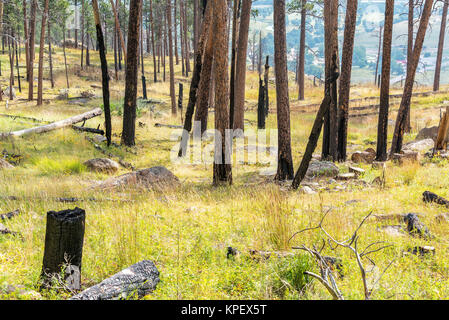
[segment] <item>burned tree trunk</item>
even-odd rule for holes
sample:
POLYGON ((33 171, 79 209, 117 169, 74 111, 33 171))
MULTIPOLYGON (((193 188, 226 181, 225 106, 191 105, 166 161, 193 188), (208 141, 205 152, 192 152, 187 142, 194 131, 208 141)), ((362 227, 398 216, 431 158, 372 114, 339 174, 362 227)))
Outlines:
POLYGON ((85 211, 77 207, 72 210, 65 210, 57 212, 51 211, 47 213, 47 221, 42 273, 41 274, 42 284, 41 288, 51 287, 53 280, 64 283, 65 286, 72 290, 79 290, 81 282, 80 276, 85 225, 85 211), (62 278, 59 276, 63 274, 62 278))
POLYGON ((233 128, 234 117, 235 101, 235 83, 236 63, 237 41, 238 24, 240 5, 240 0, 233 1, 233 16, 232 27, 231 50, 231 56, 230 79, 230 127, 233 128))
POLYGON ((387 0, 385 10, 384 39, 383 43, 382 64, 382 75, 380 97, 379 117, 378 126, 376 160, 379 161, 387 161, 387 144, 389 101, 390 74, 391 60, 392 33, 393 27, 394 5, 394 0, 387 0))
POLYGON ((357 14, 357 8, 358 0, 347 0, 344 35, 344 39, 342 55, 342 64, 344 67, 341 71, 339 93, 338 109, 337 113, 338 119, 338 154, 337 156, 339 161, 346 161, 348 121, 349 113, 349 103, 351 79, 352 63, 353 57, 354 39, 357 14))
POLYGON ((170 89, 171 107, 171 112, 172 116, 177 116, 177 111, 175 93, 174 67, 173 54, 173 50, 172 27, 172 21, 171 4, 171 0, 168 0, 167 3, 166 8, 167 26, 166 31, 168 34, 168 45, 169 63, 170 89))
POLYGON ((299 167, 296 173, 292 183, 292 188, 297 189, 304 178, 307 172, 313 153, 316 148, 317 144, 321 131, 324 122, 324 118, 326 114, 329 110, 331 99, 327 94, 321 104, 314 122, 306 149, 303 158, 299 167))
POLYGON ((156 287, 159 281, 159 272, 153 262, 149 260, 143 260, 129 267, 93 286, 70 298, 70 300, 105 300, 128 299, 136 294, 140 298, 152 292, 156 287))
POLYGON ((136 109, 137 87, 137 76, 138 68, 137 64, 139 40, 140 12, 140 2, 143 0, 131 0, 130 4, 129 15, 128 40, 127 47, 126 74, 124 105, 123 128, 121 141, 127 146, 135 146, 135 131, 136 109))
POLYGON ((257 117, 258 129, 265 129, 265 121, 266 117, 265 112, 265 89, 263 84, 263 80, 259 77, 259 89, 258 102, 257 117))
POLYGON ((96 23, 97 42, 99 45, 99 51, 101 64, 102 76, 102 84, 103 100, 105 119, 106 135, 107 141, 107 145, 110 146, 111 142, 111 133, 112 129, 110 108, 109 93, 109 77, 105 49, 105 45, 103 37, 103 33, 101 27, 98 4, 97 0, 92 0, 92 4, 94 13, 95 25, 96 23))
POLYGON ((42 14, 41 25, 40 45, 39 48, 39 57, 38 80, 37 104, 38 106, 42 105, 43 101, 43 63, 44 55, 45 33, 45 29, 47 16, 48 14, 49 0, 45 0, 44 10, 42 14))
POLYGON ((212 8, 213 4, 209 1, 206 5, 206 12, 204 17, 199 41, 198 46, 198 51, 195 57, 195 63, 191 82, 189 92, 189 98, 186 110, 184 122, 184 129, 181 142, 180 149, 177 156, 181 157, 185 155, 187 145, 189 137, 189 133, 192 128, 192 118, 194 114, 194 108, 197 101, 197 94, 198 88, 200 81, 201 72, 202 68, 202 59, 205 43, 209 34, 211 28, 212 14, 212 8))
POLYGON ((28 101, 32 101, 33 99, 34 82, 33 69, 35 54, 35 32, 36 16, 37 4, 37 0, 32 0, 31 5, 30 16, 29 41, 29 67, 27 75, 28 82, 29 84, 28 101))
POLYGON ((265 98, 265 116, 268 116, 269 110, 269 93, 268 86, 269 68, 270 68, 269 63, 269 57, 267 54, 266 59, 264 75, 264 80, 265 98))
POLYGON ((401 102, 398 112, 396 122, 393 138, 391 149, 391 156, 395 153, 400 153, 402 146, 403 135, 406 130, 407 122, 407 117, 410 107, 412 92, 417 68, 429 20, 432 10, 433 0, 426 0, 424 6, 418 31, 415 42, 411 61, 408 70, 401 102))
POLYGON ((306 10, 307 0, 302 0, 301 14, 300 37, 300 50, 298 60, 298 66, 297 70, 298 76, 297 75, 298 81, 298 100, 304 100, 305 96, 304 87, 305 76, 304 72, 305 60, 305 48, 306 26, 306 10))

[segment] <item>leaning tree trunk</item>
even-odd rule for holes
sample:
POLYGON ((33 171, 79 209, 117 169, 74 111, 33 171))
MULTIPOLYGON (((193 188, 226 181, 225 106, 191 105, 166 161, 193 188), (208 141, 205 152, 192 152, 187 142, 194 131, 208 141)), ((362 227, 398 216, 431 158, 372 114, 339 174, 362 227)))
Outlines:
POLYGON ((235 130, 239 129, 244 130, 244 115, 245 93, 246 68, 248 37, 252 0, 242 0, 242 5, 238 35, 235 82, 235 95, 233 129, 235 130))
POLYGON ((298 100, 302 101, 305 97, 304 87, 305 77, 304 71, 305 61, 305 48, 306 26, 306 8, 307 0, 302 0, 301 14, 300 37, 300 48, 298 66, 297 70, 298 74, 297 79, 298 77, 298 100))
POLYGON ((62 281, 65 286, 72 290, 79 290, 81 287, 81 268, 83 245, 85 226, 85 211, 77 207, 72 210, 66 210, 58 212, 50 211, 47 214, 47 220, 42 272, 41 275, 42 283, 41 288, 51 287, 55 278, 60 285, 62 281), (60 276, 62 272, 63 277, 60 276))
POLYGON ((387 0, 385 10, 384 39, 383 43, 382 64, 382 75, 380 97, 379 117, 378 126, 376 160, 379 161, 387 161, 387 144, 389 103, 390 72, 391 62, 392 31, 393 27, 394 5, 394 0, 387 0))
POLYGON ((314 122, 305 152, 300 165, 296 173, 292 183, 292 188, 297 189, 304 178, 307 172, 314 151, 315 151, 317 144, 321 131, 326 113, 330 111, 329 110, 331 100, 330 95, 326 94, 321 104, 314 122))
POLYGON ((352 63, 356 22, 357 14, 357 8, 358 0, 347 0, 344 36, 344 40, 342 52, 342 64, 344 67, 341 71, 339 92, 338 111, 338 161, 346 161, 347 153, 347 138, 349 109, 349 103, 351 79, 352 63))
POLYGON ((440 75, 441 69, 442 59, 444 44, 445 33, 447 16, 449 4, 449 0, 444 0, 444 4, 443 9, 441 25, 439 39, 438 50, 435 71, 433 87, 433 91, 439 91, 440 83, 440 75))
POLYGON ((140 2, 143 0, 131 0, 129 10, 129 18, 127 43, 126 78, 125 86, 124 109, 122 137, 121 139, 123 144, 127 146, 135 146, 135 131, 136 109, 137 83, 137 76, 138 70, 137 61, 139 42, 140 9, 140 2))
POLYGON ((290 120, 289 95, 288 89, 287 58, 285 15, 285 0, 278 0, 273 2, 274 8, 274 32, 275 66, 277 117, 278 135, 278 165, 275 180, 280 180, 293 179, 293 165, 291 149, 290 120))
POLYGON ((202 68, 202 58, 204 50, 205 43, 211 31, 212 13, 213 9, 212 8, 213 4, 211 2, 207 2, 206 7, 206 12, 204 17, 199 40, 197 53, 195 57, 195 63, 191 82, 189 92, 189 98, 185 114, 182 138, 179 153, 178 151, 178 156, 181 157, 185 155, 187 145, 189 137, 189 133, 192 128, 192 118, 194 114, 194 108, 197 101, 197 94, 202 68))
POLYGON ((38 81, 37 104, 38 106, 43 104, 43 58, 44 54, 45 36, 45 31, 46 21, 48 13, 49 0, 45 0, 44 10, 42 14, 40 42, 39 57, 38 81))
POLYGON ((213 58, 213 38, 214 36, 212 32, 209 32, 208 38, 204 50, 203 57, 203 61, 201 70, 200 83, 198 89, 197 107, 195 111, 195 124, 200 124, 200 131, 194 124, 194 135, 201 136, 207 129, 208 112, 209 100, 209 96, 211 85, 211 81, 213 58))
POLYGON ((410 105, 416 71, 418 65, 429 20, 432 10, 433 0, 426 0, 424 6, 421 16, 421 20, 417 34, 412 55, 412 59, 408 70, 401 102, 398 112, 393 138, 390 155, 401 152, 402 147, 403 135, 406 129, 407 123, 407 116, 410 105))
POLYGON ((213 0, 213 29, 214 39, 213 43, 214 51, 214 62, 215 68, 214 72, 215 80, 215 127, 216 131, 215 138, 215 149, 213 169, 213 181, 214 185, 225 183, 232 184, 232 166, 231 161, 232 149, 231 141, 232 137, 226 135, 226 129, 229 129, 229 114, 228 110, 229 104, 228 62, 228 44, 226 32, 227 20, 227 0, 213 0))
POLYGON ((109 77, 104 43, 103 34, 101 27, 98 4, 97 0, 92 0, 92 3, 96 28, 97 38, 97 42, 99 45, 99 51, 101 64, 102 76, 102 84, 103 100, 105 119, 106 136, 107 140, 107 145, 110 146, 111 142, 112 126, 111 121, 111 117, 109 95, 109 77))

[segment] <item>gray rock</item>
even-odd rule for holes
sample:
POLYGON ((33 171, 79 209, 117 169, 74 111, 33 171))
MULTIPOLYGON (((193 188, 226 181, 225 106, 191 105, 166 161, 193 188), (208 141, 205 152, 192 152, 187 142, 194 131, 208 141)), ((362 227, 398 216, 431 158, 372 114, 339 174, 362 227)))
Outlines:
POLYGON ((316 194, 316 190, 315 192, 311 187, 307 186, 302 186, 300 189, 300 193, 307 194, 316 194))
POLYGON ((378 231, 386 233, 388 235, 395 237, 401 237, 405 235, 403 228, 401 225, 385 225, 387 226, 382 226, 377 229, 378 231))
POLYGON ((413 213, 408 213, 404 218, 404 222, 408 223, 407 224, 407 231, 412 235, 417 235, 424 238, 428 238, 432 237, 428 229, 419 219, 417 214, 413 213))
POLYGON ((176 186, 180 184, 179 179, 170 171, 164 167, 160 166, 154 167, 140 170, 124 174, 120 176, 108 179, 99 185, 98 187, 103 189, 106 188, 115 188, 120 187, 124 188, 133 186, 138 187, 151 188, 155 188, 171 186, 176 186))
POLYGON ((428 139, 416 140, 408 143, 403 146, 403 151, 408 150, 414 151, 417 152, 425 152, 434 147, 434 140, 430 138, 426 138, 428 139))
POLYGON ((376 156, 376 152, 371 148, 369 148, 364 151, 357 151, 352 154, 351 159, 354 163, 365 163, 369 164, 373 163, 374 160, 376 156))
POLYGON ((415 139, 415 141, 423 140, 426 139, 430 139, 435 140, 437 136, 439 127, 438 126, 435 126, 431 127, 427 127, 420 130, 415 139))
POLYGON ((94 158, 96 159, 91 159, 85 162, 84 161, 84 165, 91 171, 98 172, 112 173, 116 172, 119 168, 119 164, 116 162, 110 159, 106 158, 94 158))
POLYGON ((328 161, 314 161, 309 164, 309 167, 306 173, 306 177, 312 178, 315 177, 320 177, 324 176, 327 177, 331 177, 333 178, 337 176, 339 172, 339 168, 333 163, 328 161))
POLYGON ((0 159, 0 169, 5 169, 14 168, 14 166, 10 164, 10 163, 5 160, 1 158, 0 159))
POLYGON ((98 135, 94 135, 93 138, 93 140, 97 143, 101 143, 108 140, 107 139, 107 138, 102 135, 96 134, 98 135))

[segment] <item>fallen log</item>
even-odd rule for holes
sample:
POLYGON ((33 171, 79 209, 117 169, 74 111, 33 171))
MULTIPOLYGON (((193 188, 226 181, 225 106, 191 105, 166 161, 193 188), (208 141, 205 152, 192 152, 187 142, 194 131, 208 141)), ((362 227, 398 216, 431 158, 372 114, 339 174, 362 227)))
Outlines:
POLYGON ((78 131, 93 133, 100 134, 100 135, 104 135, 104 130, 94 128, 84 127, 72 125, 72 128, 78 131))
POLYGON ((428 229, 419 219, 417 215, 418 214, 410 213, 404 217, 404 220, 407 224, 407 231, 408 231, 410 235, 414 236, 416 235, 425 238, 433 238, 433 237, 428 229))
POLYGON ((449 201, 446 199, 442 197, 441 197, 434 193, 429 191, 425 191, 423 194, 423 201, 429 203, 435 203, 449 207, 449 201))
POLYGON ((15 216, 19 215, 20 211, 21 210, 17 209, 11 212, 9 212, 5 214, 1 214, 0 217, 1 220, 4 220, 13 218, 15 216))
POLYGON ((155 125, 153 126, 158 127, 164 127, 176 129, 181 129, 184 127, 180 125, 172 125, 159 123, 155 123, 155 125))
POLYGON ((79 115, 74 116, 70 118, 45 125, 17 131, 2 133, 0 133, 0 139, 3 139, 12 136, 16 137, 31 134, 37 133, 37 134, 46 132, 65 127, 80 122, 93 118, 102 114, 102 110, 99 108, 90 111, 79 115))
POLYGON ((140 298, 152 292, 156 287, 159 281, 159 272, 153 262, 149 260, 143 260, 121 271, 114 275, 70 298, 70 300, 108 300, 127 299, 137 293, 138 297, 140 298))

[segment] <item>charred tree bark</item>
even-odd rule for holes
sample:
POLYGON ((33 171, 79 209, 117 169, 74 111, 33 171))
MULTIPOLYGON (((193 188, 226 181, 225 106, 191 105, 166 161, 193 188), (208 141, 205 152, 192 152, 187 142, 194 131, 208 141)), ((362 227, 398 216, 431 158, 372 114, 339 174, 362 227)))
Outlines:
POLYGON ((275 57, 276 98, 278 133, 278 165, 275 180, 280 180, 293 179, 293 165, 291 149, 290 120, 287 65, 287 55, 285 21, 285 0, 278 0, 273 2, 274 8, 274 35, 275 57))
POLYGON ((269 57, 267 54, 266 59, 264 75, 264 80, 265 98, 265 116, 268 116, 269 110, 269 93, 268 86, 269 68, 270 68, 269 63, 269 57))
POLYGON ((436 63, 434 79, 433 87, 433 91, 439 91, 440 83, 440 76, 442 60, 443 51, 444 45, 444 41, 446 28, 447 16, 449 4, 449 0, 444 0, 443 10, 442 17, 440 32, 439 39, 438 50, 436 63))
POLYGON ((389 103, 390 72, 391 64, 391 57, 392 35, 394 11, 394 0, 387 0, 385 8, 384 38, 383 44, 382 63, 382 75, 380 97, 379 117, 378 126, 376 160, 379 161, 387 161, 387 147, 388 125, 389 103))
POLYGON ((85 227, 85 211, 77 207, 75 209, 56 212, 51 210, 47 214, 47 220, 42 272, 41 274, 42 284, 41 288, 51 287, 54 278, 59 282, 63 282, 65 286, 72 290, 79 290, 81 287, 81 268, 83 244, 85 227), (61 273, 64 275, 60 278, 61 273))
POLYGON ((97 0, 92 0, 92 3, 96 28, 97 38, 97 42, 99 46, 99 51, 101 64, 102 76, 102 84, 103 100, 105 119, 106 136, 107 140, 107 145, 110 146, 111 142, 112 128, 111 119, 110 104, 109 97, 110 99, 109 86, 109 77, 106 57, 105 46, 103 37, 103 33, 101 27, 98 4, 97 0))
POLYGON ((304 178, 307 172, 314 151, 315 151, 324 121, 324 118, 329 109, 331 101, 330 95, 326 94, 321 104, 314 122, 305 152, 303 158, 299 167, 296 173, 292 183, 292 188, 297 189, 304 178))
POLYGON ((356 25, 357 11, 358 0, 347 0, 346 11, 344 35, 344 40, 342 52, 342 64, 344 67, 341 71, 339 93, 339 100, 338 102, 339 106, 337 114, 338 118, 338 161, 346 161, 347 153, 347 138, 348 128, 349 106, 350 89, 354 42, 355 29, 356 25))
POLYGON ((406 129, 407 123, 407 116, 410 106, 412 92, 417 68, 428 24, 432 9, 433 0, 426 0, 424 6, 414 46, 411 63, 408 71, 403 94, 397 117, 391 150, 391 156, 395 153, 400 153, 402 146, 403 135, 406 129))
POLYGON ((135 146, 135 131, 136 109, 137 85, 137 76, 138 70, 137 61, 139 42, 140 10, 140 2, 143 0, 130 0, 129 17, 128 36, 127 49, 125 93, 124 104, 124 111, 122 137, 121 140, 124 145, 129 146, 135 146))
POLYGON ((259 91, 258 100, 257 117, 258 129, 265 129, 265 121, 266 117, 265 112, 265 89, 263 84, 263 80, 259 77, 259 91))
POLYGON ((193 134, 200 137, 206 131, 208 118, 209 97, 211 90, 213 57, 214 50, 213 45, 213 38, 214 36, 212 32, 209 32, 208 38, 204 49, 203 58, 203 62, 201 71, 200 82, 198 89, 197 107, 195 111, 195 115, 194 119, 196 124, 200 123, 200 130, 194 126, 193 134))
POLYGON ((325 117, 323 137, 322 159, 329 159, 333 161, 337 160, 338 135, 337 112, 337 82, 331 80, 332 75, 338 73, 334 68, 338 68, 338 0, 330 0, 324 2, 325 30, 325 68, 326 84, 330 87, 325 89, 326 92, 328 88, 331 98, 331 103, 329 111, 325 117), (335 65, 334 61, 337 62, 335 65))
POLYGON ((186 110, 184 121, 184 129, 181 142, 180 149, 177 156, 181 157, 185 155, 187 145, 189 137, 189 133, 192 128, 192 118, 194 114, 194 108, 197 101, 197 92, 200 81, 200 79, 202 68, 202 59, 205 43, 211 31, 212 13, 212 9, 213 5, 211 2, 207 2, 206 7, 206 12, 204 17, 199 41, 198 46, 198 51, 195 57, 195 63, 191 82, 189 92, 189 98, 186 110))

